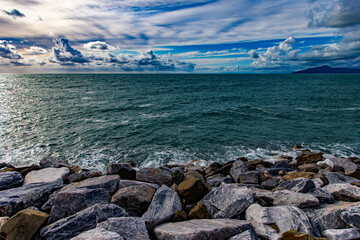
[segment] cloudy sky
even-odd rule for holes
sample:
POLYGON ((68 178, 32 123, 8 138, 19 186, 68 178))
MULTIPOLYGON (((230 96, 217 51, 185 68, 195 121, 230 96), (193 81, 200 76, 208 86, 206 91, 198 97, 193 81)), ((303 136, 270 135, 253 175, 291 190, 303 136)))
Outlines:
POLYGON ((228 72, 251 73, 282 73, 326 64, 335 67, 347 67, 360 68, 360 0, 306 0, 302 1, 284 0, 101 0, 2 0, 0 8, 0 72, 163 72, 228 72))

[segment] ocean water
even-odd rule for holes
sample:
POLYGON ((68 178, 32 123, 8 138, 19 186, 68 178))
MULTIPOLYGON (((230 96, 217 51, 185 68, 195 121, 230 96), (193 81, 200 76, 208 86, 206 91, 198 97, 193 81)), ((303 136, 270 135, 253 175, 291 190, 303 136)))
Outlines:
POLYGON ((263 158, 272 161, 276 154, 296 154, 291 150, 293 145, 299 144, 316 151, 321 151, 336 156, 360 156, 360 75, 264 75, 176 74, 20 74, 1 74, 0 79, 0 162, 7 162, 18 165, 37 163, 42 157, 52 154, 84 167, 103 169, 111 161, 133 160, 140 166, 156 166, 171 162, 185 162, 194 159, 210 162, 215 161, 224 162, 244 156, 250 159, 263 158))

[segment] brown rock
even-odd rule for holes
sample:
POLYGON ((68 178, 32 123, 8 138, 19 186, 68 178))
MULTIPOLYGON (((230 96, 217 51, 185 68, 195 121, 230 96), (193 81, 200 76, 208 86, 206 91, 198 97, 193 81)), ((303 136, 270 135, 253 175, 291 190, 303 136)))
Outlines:
POLYGON ((186 212, 182 210, 179 210, 175 212, 173 216, 171 221, 173 222, 177 222, 186 221, 188 218, 186 212))
POLYGON ((203 198, 209 191, 209 190, 204 183, 203 179, 193 178, 192 179, 186 180, 179 184, 177 190, 178 193, 181 199, 183 199, 184 203, 186 205, 197 202, 203 198))
POLYGON ((300 145, 296 145, 292 147, 294 148, 292 149, 299 149, 304 148, 300 145))
POLYGON ((189 213, 189 218, 192 219, 207 219, 211 218, 210 214, 207 209, 205 205, 203 203, 199 203, 191 209, 189 213))
POLYGON ((168 186, 171 186, 172 182, 172 175, 168 172, 167 171, 156 168, 143 168, 136 172, 136 180, 145 182, 154 183, 159 185, 163 185, 164 184, 168 186))
POLYGON ((17 213, 13 216, 2 226, 1 231, 7 236, 5 240, 31 240, 34 235, 40 228, 42 226, 49 216, 47 213, 42 212, 31 209, 26 209, 17 213))
POLYGON ((251 171, 255 170, 258 165, 261 165, 266 168, 270 168, 274 165, 270 162, 268 162, 263 160, 257 159, 259 160, 255 160, 249 161, 245 163, 250 171, 251 171))
POLYGON ((81 171, 81 167, 79 165, 75 165, 70 168, 70 173, 80 173, 81 171))
POLYGON ((316 164, 314 163, 310 163, 308 164, 304 164, 299 166, 298 169, 305 172, 312 172, 316 173, 319 172, 320 167, 316 164))
POLYGON ((197 171, 195 170, 194 170, 191 169, 187 171, 184 175, 184 180, 188 180, 194 178, 200 179, 204 179, 203 175, 197 171))
POLYGON ((285 161, 289 161, 293 160, 293 157, 285 155, 280 155, 276 157, 275 156, 276 161, 280 161, 278 162, 285 161))
POLYGON ((41 167, 36 165, 31 165, 33 166, 27 167, 25 168, 20 171, 19 171, 24 178, 29 172, 30 172, 34 170, 38 170, 42 169, 41 167))
POLYGON ((286 232, 285 232, 281 235, 281 239, 284 240, 327 240, 327 238, 317 238, 305 233, 299 233, 298 231, 294 230, 290 230, 286 232))
POLYGON ((0 229, 2 225, 6 223, 9 219, 9 217, 0 217, 0 229))
POLYGON ((298 165, 300 165, 310 163, 315 163, 322 160, 323 152, 315 153, 309 152, 311 153, 303 153, 301 154, 297 157, 296 158, 298 165))
POLYGON ((315 173, 311 172, 301 172, 293 171, 291 172, 290 172, 283 176, 283 179, 286 180, 293 180, 299 178, 307 178, 312 179, 314 177, 315 173))
POLYGON ((222 165, 216 162, 213 163, 208 166, 204 168, 205 175, 208 175, 218 170, 222 167, 222 165))

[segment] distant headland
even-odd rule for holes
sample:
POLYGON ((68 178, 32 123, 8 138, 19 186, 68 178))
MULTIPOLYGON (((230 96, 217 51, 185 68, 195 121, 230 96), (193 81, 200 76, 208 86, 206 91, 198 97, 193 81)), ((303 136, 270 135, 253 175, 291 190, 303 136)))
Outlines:
POLYGON ((360 75, 360 69, 346 68, 333 68, 326 65, 318 67, 316 67, 294 72, 291 74, 341 74, 350 74, 359 73, 360 75))

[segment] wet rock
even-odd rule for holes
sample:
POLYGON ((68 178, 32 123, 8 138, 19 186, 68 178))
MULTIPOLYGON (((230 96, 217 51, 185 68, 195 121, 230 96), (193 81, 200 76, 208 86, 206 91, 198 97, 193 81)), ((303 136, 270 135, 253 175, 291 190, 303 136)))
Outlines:
POLYGON ((164 184, 168 186, 171 186, 172 182, 172 175, 168 172, 160 169, 152 168, 144 168, 137 171, 136 176, 136 180, 145 182, 154 183, 160 185, 164 184))
POLYGON ((60 220, 54 223, 43 228, 40 233, 41 237, 45 238, 48 240, 62 240, 69 239, 85 231, 95 228, 96 224, 105 220, 112 217, 127 217, 128 215, 124 209, 113 204, 97 204, 92 206, 74 214, 66 218, 60 220))
POLYGON ((184 179, 184 174, 185 172, 181 169, 182 170, 179 169, 175 170, 172 174, 172 182, 176 184, 180 184, 184 179))
POLYGON ((106 230, 118 233, 119 235, 125 239, 138 240, 150 240, 148 233, 146 229, 145 223, 143 219, 136 217, 115 217, 111 218, 106 219, 108 220, 102 222, 97 225, 97 227, 102 228, 106 230))
POLYGON ((188 217, 185 211, 181 210, 179 210, 175 212, 171 220, 173 222, 177 222, 184 221, 188 219, 188 217))
POLYGON ((232 218, 238 216, 250 206, 254 201, 254 195, 252 191, 246 187, 240 187, 228 184, 230 185, 221 186, 212 189, 201 201, 206 207, 210 214, 212 218, 232 218))
POLYGON ((241 173, 239 176, 240 183, 245 184, 259 184, 259 182, 260 172, 258 171, 247 171, 249 172, 241 173))
POLYGON ((280 181, 280 179, 278 178, 273 178, 262 182, 261 185, 266 189, 272 189, 278 186, 278 185, 280 181))
POLYGON ((280 240, 281 234, 287 231, 292 229, 296 229, 300 232, 309 234, 313 236, 318 237, 320 234, 317 229, 313 227, 310 221, 304 212, 298 208, 293 206, 262 207, 258 204, 252 204, 246 211, 246 218, 252 225, 254 227, 257 234, 259 236, 266 239, 276 240, 280 240))
POLYGON ((323 189, 318 188, 314 188, 309 191, 308 194, 310 194, 315 197, 319 200, 321 204, 330 204, 334 202, 334 199, 332 195, 328 192, 323 189))
POLYGON ((142 217, 145 221, 148 230, 151 230, 155 226, 166 221, 170 220, 175 212, 182 209, 181 203, 178 194, 165 185, 162 185, 155 193, 148 209, 142 217))
POLYGON ((3 172, 0 172, 0 191, 3 190, 19 187, 23 184, 24 180, 22 176, 19 172, 15 171, 7 171, 3 172))
POLYGON ((196 219, 192 220, 174 223, 166 223, 159 226, 154 229, 154 234, 158 240, 178 239, 195 240, 226 240, 230 237, 250 229, 252 228, 249 222, 241 220, 229 219, 196 219))
POLYGON ((70 240, 125 240, 120 235, 115 232, 109 231, 102 228, 97 228, 99 227, 92 229, 84 232, 73 238, 70 240))
POLYGON ((304 153, 295 158, 296 162, 297 160, 298 165, 301 165, 311 163, 315 163, 322 160, 323 156, 323 152, 315 153, 309 152, 311 153, 304 153))
POLYGON ((113 195, 111 199, 111 203, 113 203, 119 206, 124 208, 128 213, 133 214, 137 216, 141 216, 148 208, 151 202, 152 198, 155 193, 155 189, 145 184, 140 184, 138 185, 134 185, 122 188, 121 188, 113 195))
POLYGON ((52 223, 62 218, 64 218, 74 214, 84 209, 99 203, 109 203, 110 199, 110 195, 105 189, 101 188, 90 189, 84 188, 76 188, 67 191, 61 192, 57 194, 52 207, 50 213, 49 223, 52 223))
POLYGON ((111 163, 107 166, 106 173, 108 175, 113 175, 117 174, 121 176, 119 177, 122 179, 127 179, 132 180, 136 179, 136 170, 132 168, 131 164, 127 163, 111 163))
POLYGON ((278 188, 282 188, 296 192, 305 193, 314 188, 315 188, 315 184, 314 183, 311 179, 303 178, 298 178, 294 180, 288 180, 281 183, 280 184, 278 187, 278 188))
POLYGON ((51 193, 60 188, 62 186, 56 183, 55 183, 37 183, 33 184, 30 184, 19 187, 6 190, 0 192, 0 216, 11 216, 19 211, 24 209, 30 206, 40 207, 47 200, 51 193))
POLYGON ((247 166, 243 161, 239 160, 238 160, 233 163, 229 173, 231 177, 232 177, 235 182, 239 182, 239 178, 241 173, 244 173, 249 171, 249 170, 247 166))
POLYGON ((189 214, 189 218, 192 219, 207 219, 211 217, 209 212, 204 204, 200 202, 190 210, 189 214))
POLYGON ((317 164, 313 163, 309 163, 311 164, 306 164, 298 166, 298 169, 305 172, 311 172, 315 173, 319 172, 320 167, 317 164))
POLYGON ((259 239, 256 234, 254 230, 249 230, 245 231, 230 238, 227 240, 259 240, 259 239))
POLYGON ((50 156, 43 158, 40 162, 40 166, 44 168, 48 168, 53 167, 53 168, 66 167, 70 168, 70 164, 66 161, 61 159, 61 158, 50 156))
POLYGON ((330 172, 325 175, 325 176, 328 181, 329 184, 346 183, 353 183, 360 182, 360 180, 359 180, 355 178, 338 173, 332 172, 330 172))
POLYGON ((336 200, 347 201, 360 201, 360 188, 349 183, 344 183, 342 184, 330 184, 322 188, 324 190, 329 193, 333 195, 336 200))
POLYGON ((324 231, 323 230, 323 235, 330 240, 345 240, 360 239, 360 233, 358 229, 354 228, 348 228, 346 229, 328 229, 324 231))
POLYGON ((34 171, 29 172, 26 176, 23 184, 42 183, 47 183, 56 182, 60 184, 64 182, 65 177, 69 174, 69 169, 65 167, 61 167, 63 168, 45 168, 40 170, 34 171))
POLYGON ((184 200, 184 204, 188 205, 189 204, 197 202, 203 198, 209 191, 202 180, 201 179, 191 178, 193 179, 186 180, 182 182, 178 185, 177 191, 180 197, 180 198, 184 200))
POLYGON ((360 229, 360 205, 359 203, 355 203, 348 208, 344 209, 340 214, 342 220, 343 220, 352 227, 354 227, 358 229, 360 229))
POLYGON ((118 188, 120 189, 123 188, 131 186, 140 185, 145 185, 150 187, 156 190, 157 189, 160 187, 159 185, 150 183, 137 181, 131 180, 120 180, 118 188))
POLYGON ((287 231, 282 234, 281 237, 282 240, 328 240, 325 238, 320 238, 314 237, 308 234, 304 233, 300 233, 297 231, 293 229, 288 231, 287 231))

